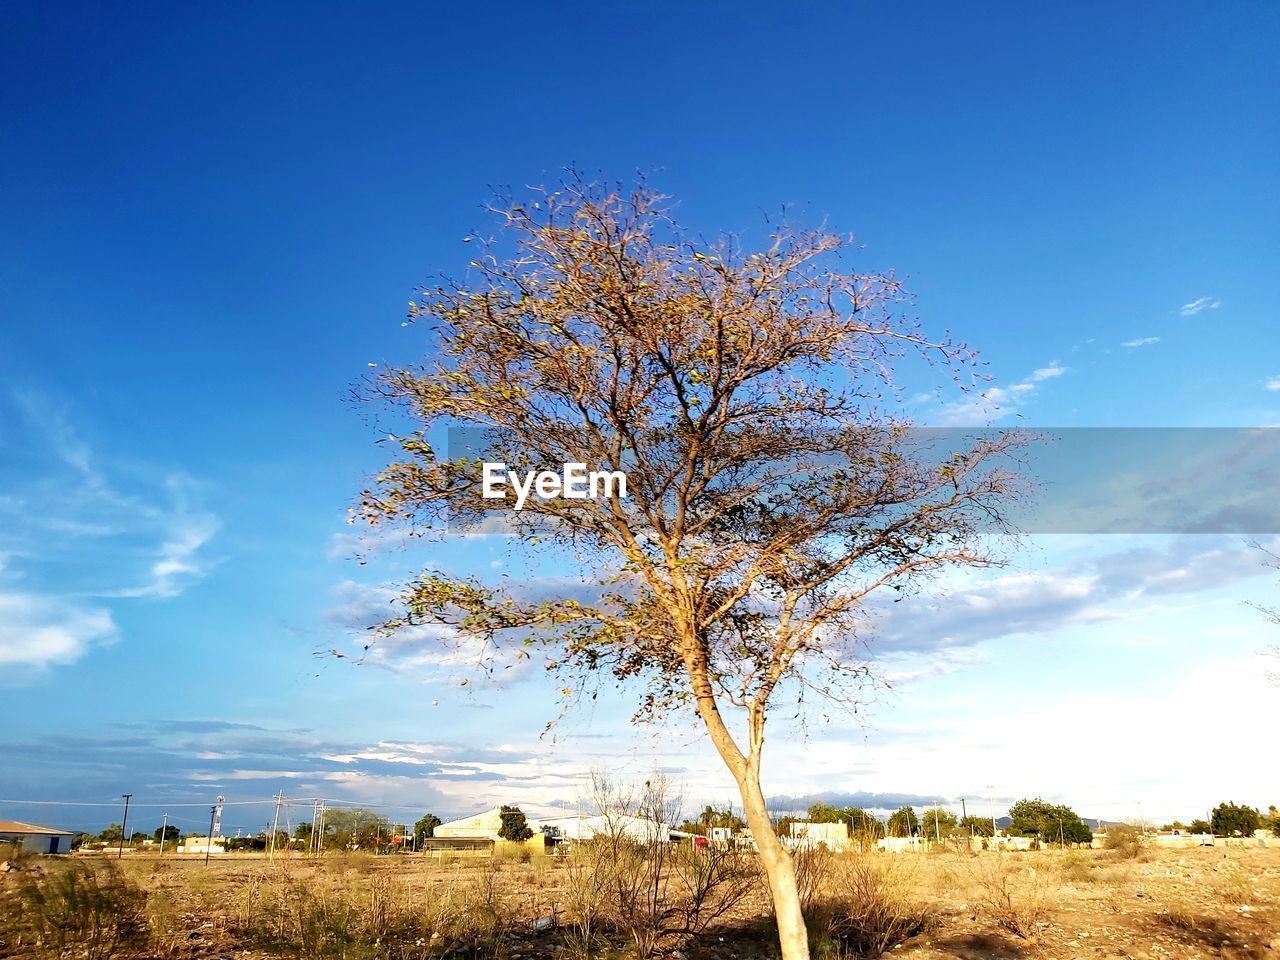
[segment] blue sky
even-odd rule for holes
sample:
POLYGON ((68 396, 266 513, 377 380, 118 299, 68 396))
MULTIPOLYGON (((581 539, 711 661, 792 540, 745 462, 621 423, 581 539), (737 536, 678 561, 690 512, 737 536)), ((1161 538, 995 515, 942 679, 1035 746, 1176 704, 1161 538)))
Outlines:
MULTIPOLYGON (((380 551, 368 565, 352 563, 345 509, 379 459, 377 415, 346 398, 370 362, 411 360, 423 344, 399 323, 410 290, 434 272, 460 269, 490 186, 550 183, 566 164, 620 178, 647 171, 692 229, 763 237, 765 212, 855 232, 861 269, 894 268, 907 279, 926 327, 951 330, 980 349, 995 382, 980 403, 912 383, 912 411, 926 424, 1019 423, 1053 426, 1259 426, 1280 424, 1278 126, 1280 11, 1268 4, 1075 5, 1069 8, 858 5, 651 5, 321 6, 258 4, 185 9, 161 4, 10 5, 0 15, 0 706, 11 754, 0 799, 103 803, 130 789, 140 804, 315 795, 458 813, 509 797, 534 805, 572 798, 585 768, 669 769, 697 801, 733 796, 711 753, 681 729, 632 733, 624 702, 603 703, 563 724, 554 743, 536 736, 552 712, 549 681, 530 671, 459 689, 457 665, 418 650, 389 651, 360 669, 315 654, 352 645, 389 596, 387 583, 426 559, 484 572, 523 563, 499 541, 380 551)), ((881 652, 898 685, 861 726, 838 716, 779 738, 770 773, 777 795, 1061 796, 1085 812, 1193 815, 1214 799, 1275 803, 1245 746, 1221 748, 1213 718, 1275 715, 1258 650, 1273 640, 1244 599, 1275 599, 1280 588, 1237 537, 1039 537, 1004 571, 950 584, 972 617, 921 607, 881 652), (1213 759, 1186 770, 1184 755, 1212 750, 1213 759)), ((81 825, 106 821, 106 808, 0 805, 0 813, 81 825)))

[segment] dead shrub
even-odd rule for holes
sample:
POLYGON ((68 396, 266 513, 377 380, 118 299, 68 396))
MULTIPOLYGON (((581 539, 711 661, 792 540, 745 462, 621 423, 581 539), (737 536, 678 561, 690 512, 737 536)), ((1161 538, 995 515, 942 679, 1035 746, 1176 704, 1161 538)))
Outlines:
POLYGON ((1034 867, 1021 869, 1002 853, 980 858, 975 863, 974 881, 979 894, 980 906, 998 926, 1023 939, 1034 940, 1040 925, 1044 909, 1044 895, 1040 876, 1034 867))
POLYGON ((906 857, 878 854, 863 854, 838 858, 830 882, 831 894, 826 903, 826 932, 840 954, 857 957, 879 957, 897 945, 927 930, 935 919, 934 910, 916 894, 916 864, 906 857))
POLYGON ((1111 851, 1118 857, 1124 859, 1131 859, 1136 858, 1146 849, 1148 842, 1145 831, 1138 826, 1130 824, 1109 824, 1105 832, 1104 849, 1111 851))
POLYGON ((832 865, 835 856, 825 844, 799 846, 793 853, 793 860, 802 912, 808 917, 825 897, 832 872, 832 865))

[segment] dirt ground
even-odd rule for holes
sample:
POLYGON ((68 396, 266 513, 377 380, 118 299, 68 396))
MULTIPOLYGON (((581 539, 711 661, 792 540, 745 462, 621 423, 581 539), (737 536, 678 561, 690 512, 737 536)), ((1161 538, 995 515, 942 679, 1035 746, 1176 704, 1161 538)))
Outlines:
MULTIPOLYGON (((1133 859, 1098 850, 874 855, 893 858, 895 874, 931 917, 926 929, 893 947, 886 955, 923 960, 938 958, 1127 958, 1147 960, 1206 957, 1280 959, 1280 844, 1264 848, 1240 846, 1143 851, 1133 859)), ((447 864, 408 857, 331 856, 318 863, 302 859, 267 861, 239 856, 216 858, 206 867, 200 859, 141 857, 123 859, 125 873, 148 893, 148 922, 159 934, 145 955, 172 960, 265 960, 268 956, 306 956, 298 947, 271 947, 243 936, 251 917, 270 924, 268 904, 286 890, 305 889, 322 898, 341 898, 367 910, 373 890, 438 899, 453 890, 487 884, 506 926, 500 954, 513 960, 572 959, 575 955, 561 934, 568 915, 565 866, 552 857, 492 864, 472 860, 447 864), (551 916, 562 929, 548 929, 551 916)), ((726 960, 777 956, 768 936, 767 899, 760 890, 737 907, 735 914, 690 942, 666 950, 675 960, 726 960)), ((0 875, 0 890, 13 883, 15 874, 0 875)), ((628 955, 620 950, 603 953, 610 958, 628 955)))

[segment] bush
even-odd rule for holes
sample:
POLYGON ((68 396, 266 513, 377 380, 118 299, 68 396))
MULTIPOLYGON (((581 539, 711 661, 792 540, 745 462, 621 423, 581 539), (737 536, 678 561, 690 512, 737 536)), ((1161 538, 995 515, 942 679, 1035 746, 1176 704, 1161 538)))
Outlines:
POLYGON ((975 880, 982 909, 989 914, 997 925, 1023 939, 1034 941, 1044 909, 1044 898, 1039 876, 1033 867, 1023 872, 1017 869, 1006 855, 998 853, 993 857, 976 860, 975 880))
POLYGON ((831 880, 831 896, 824 905, 827 934, 840 950, 858 957, 879 957, 900 943, 928 929, 934 919, 934 912, 915 893, 914 863, 905 857, 875 854, 839 858, 831 880))
POLYGON ((1114 852, 1118 857, 1130 859, 1135 858, 1147 847, 1147 838, 1145 833, 1140 827, 1129 824, 1109 824, 1105 832, 1104 849, 1114 852))
POLYGON ((16 946, 18 955, 55 959, 73 955, 84 960, 105 960, 146 943, 145 894, 137 885, 126 879, 115 865, 108 861, 94 865, 82 862, 51 864, 46 871, 19 874, 15 891, 0 907, 1 928, 8 946, 16 946))

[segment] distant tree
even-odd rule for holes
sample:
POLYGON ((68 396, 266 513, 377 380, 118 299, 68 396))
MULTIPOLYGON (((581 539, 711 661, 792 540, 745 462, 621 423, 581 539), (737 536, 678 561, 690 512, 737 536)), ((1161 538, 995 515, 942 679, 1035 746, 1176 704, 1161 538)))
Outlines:
POLYGON ((86 843, 95 841, 99 838, 89 833, 82 831, 78 831, 72 836, 71 846, 73 850, 78 849, 86 843))
POLYGON ((1012 806, 1009 812, 1011 820, 1009 831, 1012 835, 1035 837, 1046 843, 1087 843, 1092 841, 1092 831, 1071 808, 1065 805, 1055 805, 1038 798, 1021 800, 1012 806))
POLYGON ((144 832, 139 831, 134 831, 129 838, 129 844, 140 844, 151 838, 144 832))
POLYGON ((533 837, 533 831, 528 824, 526 816, 519 807, 503 805, 500 809, 501 826, 498 834, 500 838, 510 841, 523 841, 533 837))
POLYGON ((863 808, 850 806, 840 809, 840 818, 849 824, 851 835, 876 837, 884 833, 884 826, 878 819, 863 808))
POLYGON ((1239 806, 1229 801, 1216 806, 1211 813, 1212 832, 1217 836, 1229 837, 1233 835, 1250 836, 1260 827, 1262 818, 1258 810, 1247 806, 1239 806))
POLYGON ((1280 837, 1280 812, 1275 805, 1270 805, 1268 811, 1264 825, 1270 828, 1275 835, 1280 837))
POLYGON ((425 839, 432 838, 435 828, 441 825, 442 821, 439 817, 431 813, 427 813, 415 822, 413 833, 416 847, 420 847, 425 839))
POLYGON ((1196 834, 1207 834, 1212 832, 1212 827, 1210 823, 1203 819, 1193 819, 1188 828, 1189 832, 1196 834))
POLYGON ((810 806, 807 812, 809 822, 817 823, 830 823, 839 822, 842 818, 840 809, 822 802, 817 802, 810 806))
POLYGON ((944 810, 940 807, 931 807, 920 814, 920 830, 927 838, 940 834, 946 838, 955 832, 957 824, 956 815, 949 810, 944 810))
POLYGON ((301 821, 296 826, 294 832, 294 838, 300 841, 305 845, 310 844, 313 834, 313 826, 311 822, 307 821, 301 821))
POLYGON ((982 817, 974 815, 966 815, 957 823, 960 829, 967 832, 971 836, 992 837, 994 832, 993 823, 991 817, 982 817))
POLYGON ((180 836, 180 831, 178 827, 171 825, 156 828, 151 837, 158 843, 163 839, 167 845, 178 840, 180 836))
POLYGON ((913 808, 909 806, 903 806, 890 815, 888 822, 888 832, 892 835, 898 837, 905 837, 915 835, 919 826, 919 820, 913 808))
POLYGON ((974 355, 959 344, 923 335, 903 313, 899 282, 891 276, 856 274, 837 257, 846 240, 826 232, 782 229, 753 251, 730 238, 708 240, 679 230, 664 199, 652 191, 583 183, 574 177, 523 202, 501 199, 494 206, 505 237, 475 240, 466 279, 435 282, 413 298, 407 320, 427 328, 428 357, 421 363, 378 371, 368 393, 404 415, 395 457, 361 498, 355 517, 370 524, 442 529, 444 522, 483 523, 500 504, 482 497, 484 460, 501 460, 518 472, 572 462, 616 478, 626 470, 626 496, 536 496, 503 513, 514 544, 533 548, 529 569, 556 554, 573 557, 596 587, 550 596, 523 576, 489 580, 451 576, 433 564, 406 586, 400 611, 380 627, 484 650, 478 670, 543 644, 548 668, 562 675, 566 700, 604 676, 636 691, 637 719, 694 713, 737 785, 768 882, 784 960, 807 959, 809 949, 793 858, 773 830, 761 775, 768 715, 779 699, 824 696, 850 708, 858 703, 871 669, 854 642, 866 635, 865 606, 875 597, 951 567, 998 563, 990 532, 1019 488, 1004 456, 1025 439, 1001 432, 956 447, 921 451, 893 400, 898 363, 935 360, 968 382, 974 355), (436 439, 450 426, 482 433, 487 456, 443 456, 436 439))
POLYGON ((329 808, 324 815, 324 847, 367 850, 376 849, 386 844, 391 834, 390 821, 373 810, 358 808, 329 808))
POLYGON ((99 833, 99 839, 103 841, 112 842, 119 841, 122 836, 122 826, 117 823, 111 823, 99 833))

